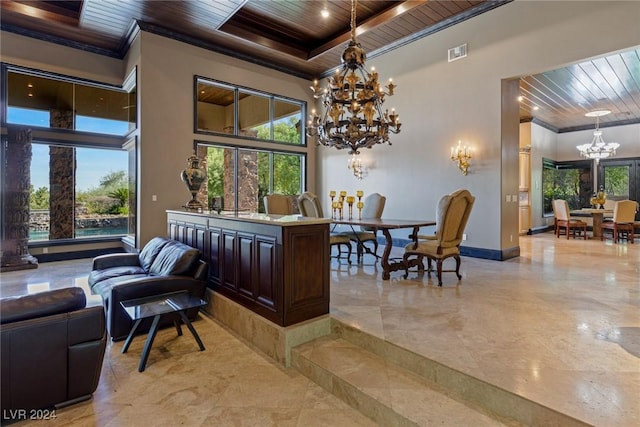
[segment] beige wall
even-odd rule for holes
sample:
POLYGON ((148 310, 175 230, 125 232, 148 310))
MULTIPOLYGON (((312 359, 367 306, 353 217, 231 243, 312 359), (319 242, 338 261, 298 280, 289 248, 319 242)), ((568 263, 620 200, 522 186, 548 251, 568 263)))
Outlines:
MULTIPOLYGON (((461 187, 468 188, 477 198, 467 229, 467 246, 505 251, 513 246, 509 236, 518 236, 518 202, 505 203, 505 195, 518 195, 518 139, 502 133, 501 81, 556 68, 640 44, 640 2, 516 1, 368 61, 367 66, 375 66, 382 81, 392 76, 397 86, 396 95, 387 99, 386 106, 396 108, 403 123, 402 133, 392 136, 393 146, 378 146, 363 153, 364 159, 375 166, 363 181, 357 181, 346 167, 347 153, 325 148, 320 148, 318 157, 319 189, 326 208, 328 190, 349 190, 362 189, 367 193, 376 191, 388 196, 384 215, 388 218, 433 218, 437 201, 442 195, 461 187), (449 158, 450 148, 460 139, 475 150, 468 176, 463 176, 449 158), (447 63, 447 49, 468 42, 468 57, 447 63), (616 23, 614 31, 602 23, 616 23)), ((396 236, 406 238, 406 232, 402 229, 396 236)))
POLYGON ((117 59, 81 51, 76 49, 46 42, 38 41, 34 39, 3 31, 0 35, 0 60, 7 63, 76 77, 110 84, 121 85, 124 78, 122 61, 117 59))

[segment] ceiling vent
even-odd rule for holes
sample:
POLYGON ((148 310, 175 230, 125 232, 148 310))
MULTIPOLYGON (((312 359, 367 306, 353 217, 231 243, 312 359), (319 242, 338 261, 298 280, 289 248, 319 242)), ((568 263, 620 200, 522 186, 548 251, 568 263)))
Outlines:
POLYGON ((465 42, 465 44, 452 48, 451 47, 448 51, 448 62, 450 62, 463 58, 467 56, 467 45, 465 42))

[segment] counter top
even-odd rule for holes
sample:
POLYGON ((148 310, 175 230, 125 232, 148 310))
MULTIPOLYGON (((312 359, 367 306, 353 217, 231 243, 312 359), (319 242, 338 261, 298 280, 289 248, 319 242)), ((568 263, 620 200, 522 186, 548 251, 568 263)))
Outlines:
POLYGON ((201 217, 220 219, 226 219, 247 222, 284 226, 294 226, 320 224, 328 224, 332 222, 331 218, 324 218, 304 217, 298 214, 292 215, 269 215, 262 213, 216 213, 212 211, 206 211, 198 212, 183 210, 167 210, 167 212, 190 215, 201 217))

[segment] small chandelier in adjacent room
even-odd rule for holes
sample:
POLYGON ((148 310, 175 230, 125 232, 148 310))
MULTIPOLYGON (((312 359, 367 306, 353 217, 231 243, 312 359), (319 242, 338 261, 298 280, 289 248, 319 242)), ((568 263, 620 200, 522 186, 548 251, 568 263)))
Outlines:
POLYGON ((357 0, 352 0, 351 9, 351 40, 342 55, 342 68, 337 69, 334 75, 329 78, 327 87, 323 90, 316 79, 311 87, 315 98, 322 98, 325 111, 322 118, 313 109, 307 129, 307 136, 316 137, 319 144, 340 149, 348 148, 351 154, 358 154, 360 148, 371 148, 374 144, 386 143, 391 144, 389 140, 389 132, 398 134, 401 124, 395 110, 390 111, 381 109, 385 96, 392 96, 395 86, 391 79, 384 90, 378 81, 378 74, 373 68, 369 74, 364 68, 366 53, 360 44, 356 42, 356 10, 357 0))
POLYGON ((605 143, 602 137, 602 132, 599 127, 599 117, 612 113, 608 110, 598 110, 584 114, 588 117, 596 117, 596 128, 593 133, 594 137, 591 143, 579 145, 576 148, 580 151, 580 155, 583 157, 596 160, 596 163, 600 159, 607 158, 615 155, 617 149, 621 145, 617 143, 605 143))

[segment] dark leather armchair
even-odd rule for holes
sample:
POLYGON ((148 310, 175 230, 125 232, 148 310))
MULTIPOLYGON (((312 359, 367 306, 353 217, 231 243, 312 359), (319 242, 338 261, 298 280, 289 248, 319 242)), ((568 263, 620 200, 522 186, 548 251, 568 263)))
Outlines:
MULTIPOLYGON (((132 321, 120 304, 123 301, 177 291, 188 291, 191 295, 203 298, 205 291, 208 272, 208 264, 200 259, 201 251, 179 242, 161 237, 156 237, 149 241, 139 254, 133 253, 118 253, 99 256, 93 259, 93 266, 88 280, 92 293, 101 295, 106 309, 107 329, 113 341, 125 339, 132 328, 132 321)), ((152 319, 145 319, 136 331, 143 332, 149 330, 152 319)), ((187 310, 187 316, 192 320, 197 317, 198 309, 187 310)), ((162 322, 162 326, 174 323, 168 315, 162 322)))
POLYGON ((106 344, 105 314, 102 305, 86 307, 86 298, 82 288, 66 288, 0 300, 1 345, 0 349, 2 422, 24 418, 26 411, 59 407, 89 399, 98 386, 106 344))

